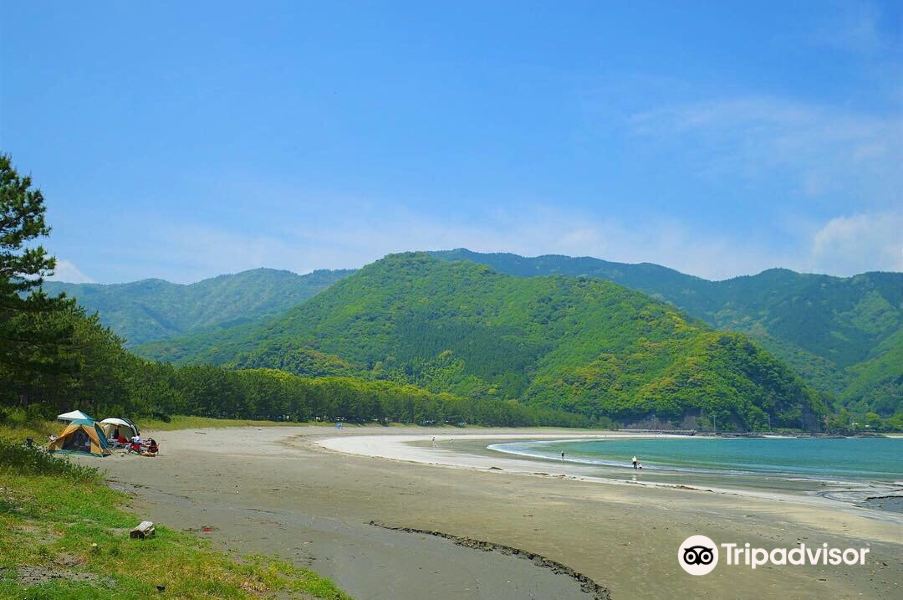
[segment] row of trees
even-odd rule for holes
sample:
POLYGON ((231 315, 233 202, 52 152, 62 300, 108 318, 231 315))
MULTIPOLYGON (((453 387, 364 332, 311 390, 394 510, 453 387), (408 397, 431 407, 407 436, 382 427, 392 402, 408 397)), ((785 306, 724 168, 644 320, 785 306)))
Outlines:
POLYGON ((583 416, 509 402, 461 397, 446 393, 434 393, 412 385, 387 381, 373 381, 352 377, 303 377, 272 369, 229 370, 212 366, 178 366, 142 360, 125 350, 119 338, 73 302, 62 301, 49 311, 29 313, 17 332, 23 337, 34 331, 52 331, 59 335, 51 344, 31 343, 30 355, 34 360, 27 366, 3 363, 0 369, 0 410, 18 408, 35 418, 51 418, 63 411, 79 408, 95 416, 163 417, 178 414, 218 417, 305 421, 317 419, 356 422, 391 422, 425 424, 463 423, 499 426, 592 426, 599 423, 583 416))

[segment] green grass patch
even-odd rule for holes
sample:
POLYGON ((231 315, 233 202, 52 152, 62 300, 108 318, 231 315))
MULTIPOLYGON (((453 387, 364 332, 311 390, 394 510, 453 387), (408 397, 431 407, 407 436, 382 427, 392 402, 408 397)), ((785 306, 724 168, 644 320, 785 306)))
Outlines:
POLYGON ((0 408, 0 441, 11 441, 18 442, 30 437, 38 444, 46 443, 49 435, 59 433, 65 424, 31 416, 22 410, 12 410, 0 408))
POLYGON ((209 417, 176 415, 171 417, 169 421, 164 421, 156 419, 141 419, 136 422, 141 430, 156 431, 164 431, 197 428, 218 428, 251 426, 264 427, 296 425, 305 424, 294 422, 281 422, 265 420, 239 419, 222 419, 209 417))
POLYGON ((212 549, 208 541, 158 525, 155 538, 140 541, 130 539, 127 532, 141 520, 120 508, 128 497, 106 486, 95 470, 0 440, 0 598, 139 598, 159 594, 157 586, 165 586, 166 597, 191 598, 235 598, 288 597, 338 599, 349 598, 332 583, 311 571, 271 557, 253 556, 239 561, 212 549))

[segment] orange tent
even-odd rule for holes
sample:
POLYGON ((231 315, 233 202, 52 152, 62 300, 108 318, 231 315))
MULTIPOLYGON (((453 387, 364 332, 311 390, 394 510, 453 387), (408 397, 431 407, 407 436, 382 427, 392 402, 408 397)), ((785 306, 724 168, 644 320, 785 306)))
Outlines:
POLYGON ((78 420, 70 423, 55 440, 50 443, 48 447, 49 452, 60 451, 85 452, 98 456, 105 456, 111 454, 108 448, 109 444, 101 428, 94 421, 78 420))

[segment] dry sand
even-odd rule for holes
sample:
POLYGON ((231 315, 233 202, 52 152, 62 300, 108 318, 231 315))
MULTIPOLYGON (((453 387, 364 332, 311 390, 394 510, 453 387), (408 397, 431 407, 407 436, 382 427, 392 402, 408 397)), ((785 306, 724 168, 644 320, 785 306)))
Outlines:
POLYGON ((370 521, 488 541, 537 553, 586 575, 611 591, 612 598, 889 598, 903 595, 903 523, 900 516, 850 506, 839 502, 791 494, 716 492, 627 484, 557 474, 553 464, 467 450, 507 438, 571 437, 574 430, 478 430, 480 438, 465 440, 446 429, 432 431, 421 428, 347 428, 340 432, 320 426, 189 430, 152 434, 162 444, 160 457, 115 456, 103 459, 79 458, 106 469, 114 483, 135 492, 134 508, 152 520, 179 529, 213 528, 205 535, 232 551, 276 553, 330 577, 357 599, 590 598, 574 580, 520 558, 457 546, 450 541, 426 535, 391 531, 369 525, 370 521), (851 567, 721 567, 703 578, 686 575, 677 564, 677 547, 686 537, 696 534, 768 548, 805 544, 871 548, 867 565, 851 567), (431 448, 431 435, 439 436, 439 448, 431 448))

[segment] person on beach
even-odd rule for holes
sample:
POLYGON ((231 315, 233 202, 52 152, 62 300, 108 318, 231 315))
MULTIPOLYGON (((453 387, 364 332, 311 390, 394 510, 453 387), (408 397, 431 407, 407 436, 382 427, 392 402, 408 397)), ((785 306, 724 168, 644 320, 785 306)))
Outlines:
POLYGON ((565 459, 565 454, 563 451, 561 454, 561 460, 564 461, 565 459))
POLYGON ((639 464, 638 460, 636 456, 633 456, 632 461, 633 468, 636 470, 639 468, 639 464))
POLYGON ((159 449, 158 445, 154 439, 150 438, 147 446, 145 450, 141 452, 142 456, 154 457, 158 455, 159 449))

